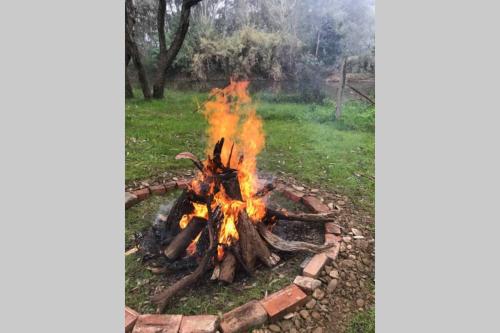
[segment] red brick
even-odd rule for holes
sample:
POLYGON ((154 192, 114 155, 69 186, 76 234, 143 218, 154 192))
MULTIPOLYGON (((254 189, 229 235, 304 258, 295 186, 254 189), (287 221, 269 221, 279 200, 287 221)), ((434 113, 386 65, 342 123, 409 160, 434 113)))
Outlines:
POLYGON ((151 193, 157 195, 161 195, 165 193, 166 193, 166 189, 164 185, 153 185, 155 186, 151 186, 150 189, 151 193))
POLYGON ((328 233, 338 235, 342 234, 341 233, 341 228, 336 224, 332 222, 327 222, 329 223, 325 223, 325 232, 328 233))
POLYGON ((283 195, 289 199, 295 202, 299 202, 304 195, 304 193, 299 192, 289 188, 286 188, 282 190, 283 195))
POLYGON ((138 199, 140 201, 147 199, 149 196, 150 192, 148 188, 141 188, 143 189, 136 190, 132 192, 138 199))
POLYGON ((337 258, 340 248, 341 237, 339 236, 334 235, 328 236, 328 241, 326 236, 330 234, 326 234, 325 237, 325 243, 331 242, 329 243, 333 244, 333 246, 325 251, 324 252, 327 256, 329 259, 334 260, 337 258))
POLYGON ((132 330, 137 319, 140 314, 134 310, 128 307, 125 307, 125 333, 129 333, 133 331, 132 330))
POLYGON ((304 291, 308 293, 312 293, 315 289, 321 286, 321 281, 310 277, 300 276, 296 276, 295 280, 292 282, 298 286, 304 291))
POLYGON ((330 210, 327 205, 321 202, 318 198, 311 196, 306 196, 302 198, 303 203, 309 208, 312 210, 317 213, 326 213, 330 211, 330 210))
POLYGON ((132 333, 178 333, 182 319, 183 315, 164 315, 148 314, 146 315, 140 315, 138 318, 132 333))
POLYGON ((249 330, 250 328, 264 324, 267 320, 267 313, 263 306, 262 306, 260 302, 254 300, 234 309, 229 312, 224 314, 221 321, 220 325, 222 332, 226 333, 230 333, 243 332, 249 330))
POLYGON ((336 235, 328 233, 326 233, 325 236, 325 245, 332 245, 338 242, 337 237, 336 235))
POLYGON ((127 209, 131 207, 136 204, 139 200, 137 196, 129 192, 125 192, 125 208, 127 209))
POLYGON ((194 316, 183 316, 180 328, 179 333, 213 333, 217 331, 219 318, 217 316, 213 315, 198 315, 194 316))
POLYGON ((328 256, 324 253, 320 253, 313 256, 313 257, 304 269, 303 271, 303 275, 308 277, 317 278, 319 275, 322 269, 329 260, 328 256))
POLYGON ((283 289, 270 295, 262 300, 260 302, 266 311, 269 316, 271 320, 277 319, 289 312, 293 312, 297 308, 306 303, 308 299, 307 295, 295 284, 291 284, 283 289))
POLYGON ((166 191, 169 191, 177 187, 177 183, 174 181, 169 181, 171 182, 165 182, 164 184, 165 189, 166 187, 166 191))
POLYGON ((187 188, 189 183, 190 183, 190 180, 182 179, 177 181, 176 180, 176 185, 179 189, 183 189, 187 188))

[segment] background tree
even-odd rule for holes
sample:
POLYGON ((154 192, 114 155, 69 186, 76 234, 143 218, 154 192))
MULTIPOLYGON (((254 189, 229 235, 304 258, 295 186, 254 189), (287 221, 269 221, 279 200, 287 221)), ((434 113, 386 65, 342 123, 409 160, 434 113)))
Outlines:
POLYGON ((127 68, 131 58, 137 70, 139 79, 143 93, 145 99, 149 99, 151 96, 149 85, 146 72, 142 62, 140 53, 134 38, 135 12, 132 0, 125 0, 125 16, 126 20, 125 25, 125 70, 126 74, 125 81, 126 85, 125 89, 126 93, 126 97, 130 98, 133 97, 133 91, 127 73, 127 68))
MULTIPOLYGON (((154 78, 154 96, 161 99, 167 78, 187 78, 193 80, 226 79, 231 75, 272 80, 294 80, 308 89, 318 81, 339 73, 341 60, 346 56, 350 59, 347 65, 348 73, 374 73, 374 0, 205 0, 201 1, 171 0, 135 0, 136 13, 135 34, 136 44, 144 56, 144 67, 149 76, 154 78)), ((131 82, 140 81, 134 72, 129 72, 131 82)))
POLYGON ((158 5, 158 30, 160 50, 156 77, 153 89, 153 97, 158 99, 164 97, 164 89, 167 72, 174 61, 182 45, 189 28, 189 18, 192 7, 202 0, 184 0, 182 1, 179 24, 170 47, 166 49, 165 22, 166 0, 159 0, 158 5))

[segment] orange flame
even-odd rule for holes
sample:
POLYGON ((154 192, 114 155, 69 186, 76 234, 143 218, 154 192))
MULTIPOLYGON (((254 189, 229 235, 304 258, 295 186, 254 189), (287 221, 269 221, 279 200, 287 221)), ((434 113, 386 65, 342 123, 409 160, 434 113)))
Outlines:
MULTIPOLYGON (((247 90, 249 81, 238 82, 232 81, 229 85, 223 89, 214 88, 210 94, 210 100, 205 103, 204 113, 209 125, 207 132, 208 137, 207 154, 211 154, 214 146, 220 139, 224 137, 224 145, 221 154, 222 163, 238 170, 238 180, 243 201, 234 200, 228 197, 223 187, 214 195, 213 208, 219 205, 224 216, 218 237, 219 244, 231 245, 234 241, 240 239, 236 227, 239 212, 245 209, 252 222, 257 223, 265 216, 265 204, 263 199, 253 197, 258 189, 257 162, 256 157, 264 147, 265 139, 261 118, 257 114, 247 90), (231 147, 234 145, 231 155, 231 147), (243 156, 242 161, 239 156, 243 156)), ((208 218, 208 211, 205 205, 194 203, 194 213, 184 215, 179 224, 181 228, 185 228, 193 216, 208 218)), ((200 184, 203 180, 204 174, 199 172, 190 185, 190 189, 199 194, 201 190, 200 184)), ((218 250, 219 261, 223 256, 223 249, 219 245, 218 250)), ((213 184, 211 184, 210 193, 213 193, 213 184)), ((198 241, 199 236, 193 242, 194 245, 198 241)))

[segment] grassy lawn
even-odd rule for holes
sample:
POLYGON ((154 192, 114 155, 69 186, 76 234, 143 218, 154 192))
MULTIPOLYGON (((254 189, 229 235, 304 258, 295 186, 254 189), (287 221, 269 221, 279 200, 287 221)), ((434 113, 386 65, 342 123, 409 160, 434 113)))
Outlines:
MULTIPOLYGON (((331 121, 333 106, 310 104, 278 102, 272 102, 256 96, 255 100, 258 114, 264 119, 264 127, 266 134, 266 146, 259 158, 259 168, 268 171, 283 171, 304 182, 319 187, 336 190, 348 196, 360 207, 374 213, 374 131, 348 130, 342 124, 331 121)), ((177 161, 173 158, 178 152, 189 151, 201 157, 204 157, 206 123, 202 114, 196 111, 197 103, 201 104, 208 95, 193 92, 167 91, 165 101, 145 101, 139 98, 126 101, 126 181, 148 178, 168 170, 192 168, 191 164, 184 160, 177 161)), ((362 104, 351 102, 345 106, 346 115, 354 115, 362 104)))
POLYGON ((375 333, 375 309, 373 308, 369 310, 362 312, 358 312, 353 318, 350 323, 346 333, 375 333))

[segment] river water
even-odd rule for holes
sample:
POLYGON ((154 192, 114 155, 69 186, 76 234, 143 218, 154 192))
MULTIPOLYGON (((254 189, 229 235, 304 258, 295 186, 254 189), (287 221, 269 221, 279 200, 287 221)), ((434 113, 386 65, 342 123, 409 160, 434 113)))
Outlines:
MULTIPOLYGON (((254 80, 250 82, 249 89, 251 94, 263 93, 292 95, 296 94, 300 95, 304 89, 320 90, 322 94, 332 99, 336 98, 338 82, 330 81, 319 81, 308 83, 297 81, 283 81, 261 80, 254 80)), ((224 80, 196 81, 175 79, 166 82, 166 89, 187 90, 201 92, 207 92, 216 87, 221 88, 226 86, 229 82, 224 80)), ((373 78, 368 80, 355 80, 349 81, 346 83, 366 95, 374 96, 375 88, 375 82, 373 78)), ((344 96, 344 100, 364 100, 361 96, 346 86, 344 96)))

